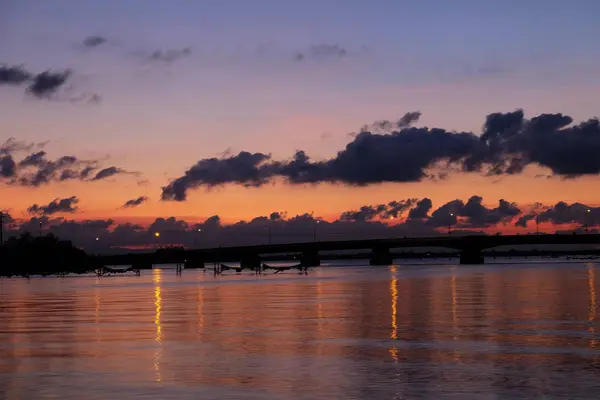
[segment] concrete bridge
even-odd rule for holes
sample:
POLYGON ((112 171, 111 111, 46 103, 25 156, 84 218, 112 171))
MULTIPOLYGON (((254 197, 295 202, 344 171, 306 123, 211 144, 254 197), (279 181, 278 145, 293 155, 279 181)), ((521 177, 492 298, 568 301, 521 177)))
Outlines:
POLYGON ((184 264, 186 268, 203 268, 205 263, 224 262, 239 262, 243 268, 257 268, 261 263, 261 256, 271 254, 298 254, 302 266, 320 266, 320 251, 365 250, 371 250, 370 265, 391 265, 394 259, 390 249, 401 248, 438 247, 456 250, 459 255, 461 264, 483 264, 482 251, 501 246, 600 244, 600 234, 557 235, 542 234, 540 235, 452 236, 359 240, 312 242, 247 246, 224 247, 203 249, 160 249, 150 253, 103 256, 98 256, 100 262, 106 265, 130 265, 142 269, 150 268, 156 264, 184 264))

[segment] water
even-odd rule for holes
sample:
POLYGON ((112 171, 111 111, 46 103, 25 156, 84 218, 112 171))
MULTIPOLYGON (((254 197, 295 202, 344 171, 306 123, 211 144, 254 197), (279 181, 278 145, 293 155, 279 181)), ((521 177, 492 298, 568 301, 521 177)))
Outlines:
POLYGON ((0 399, 189 399, 365 399, 454 398, 458 399, 595 398, 600 391, 600 348, 597 295, 600 285, 600 271, 596 264, 538 264, 530 263, 480 266, 424 265, 385 267, 322 267, 305 276, 291 273, 258 277, 251 275, 213 277, 212 273, 188 270, 178 277, 173 270, 144 271, 141 277, 0 279, 0 399))

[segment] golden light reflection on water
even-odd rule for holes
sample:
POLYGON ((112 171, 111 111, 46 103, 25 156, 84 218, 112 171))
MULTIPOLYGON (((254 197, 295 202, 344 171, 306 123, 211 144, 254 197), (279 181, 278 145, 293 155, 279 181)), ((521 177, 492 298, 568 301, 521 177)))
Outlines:
MULTIPOLYGON (((392 267, 389 271, 393 274, 390 283, 391 305, 391 326, 392 330, 390 336, 390 338, 394 340, 398 339, 397 330, 398 330, 397 319, 397 313, 398 291, 396 275, 395 274, 397 270, 396 267, 392 267)), ((398 350, 396 346, 392 346, 389 350, 390 354, 394 360, 394 361, 398 362, 398 350)))
POLYGON ((316 284, 317 300, 317 315, 318 331, 322 331, 323 329, 323 306, 322 302, 323 294, 323 290, 322 288, 323 282, 319 280, 316 284))
POLYGON ((458 303, 457 299, 456 280, 457 282, 456 272, 456 268, 454 265, 452 268, 451 286, 452 310, 452 322, 454 334, 453 335, 453 340, 457 340, 456 332, 458 327, 457 308, 458 303))
POLYGON ((97 342, 101 341, 100 322, 100 298, 99 289, 95 287, 94 292, 95 311, 94 314, 96 339, 96 343, 97 342))
POLYGON ((162 354, 162 343, 163 337, 161 321, 162 298, 161 293, 161 277, 162 271, 159 269, 153 269, 154 296, 155 314, 154 318, 155 330, 155 341, 157 345, 154 355, 154 359, 155 379, 158 383, 162 381, 160 365, 162 354))
POLYGON ((201 285, 198 285, 197 300, 197 307, 198 325, 197 332, 200 336, 204 327, 204 314, 203 310, 204 302, 203 289, 201 285))
POLYGON ((45 279, 0 281, 0 398, 93 398, 127 389, 128 397, 169 398, 193 398, 217 388, 218 393, 204 397, 303 398, 440 398, 447 394, 475 393, 490 398, 540 397, 540 392, 554 398, 587 398, 599 389, 597 375, 600 358, 598 339, 597 293, 600 283, 596 278, 598 265, 523 266, 406 266, 363 269, 358 273, 342 268, 322 268, 307 279, 290 274, 273 277, 222 275, 219 282, 192 270, 180 276, 166 269, 95 282, 89 278, 75 278, 61 282, 45 279), (39 384, 33 385, 27 374, 45 375, 39 384), (63 380, 72 370, 81 373, 81 379, 63 380), (91 343, 98 333, 103 342, 91 343), (198 340, 197 327, 202 327, 202 338, 198 340))
POLYGON ((585 266, 587 266, 588 283, 589 293, 588 321, 589 326, 588 329, 591 334, 592 334, 589 347, 594 350, 596 346, 596 331, 595 327, 596 313, 596 291, 595 268, 593 264, 589 263, 585 266))
MULTIPOLYGON (((451 270, 452 271, 451 282, 451 297, 452 321, 453 333, 452 337, 454 341, 458 341, 458 317, 457 310, 458 306, 457 289, 457 278, 456 271, 457 267, 453 266, 451 270)), ((456 349, 454 349, 453 354, 453 359, 456 361, 460 360, 460 355, 456 349)))

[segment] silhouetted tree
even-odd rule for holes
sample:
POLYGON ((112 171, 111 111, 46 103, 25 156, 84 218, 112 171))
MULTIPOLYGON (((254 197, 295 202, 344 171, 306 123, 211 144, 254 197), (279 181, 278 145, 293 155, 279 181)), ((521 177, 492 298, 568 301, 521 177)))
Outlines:
POLYGON ((19 237, 10 237, 0 248, 0 275, 6 276, 39 274, 44 275, 60 273, 83 273, 97 267, 92 259, 84 251, 73 246, 70 241, 62 241, 53 234, 39 237, 35 237, 27 232, 19 237))

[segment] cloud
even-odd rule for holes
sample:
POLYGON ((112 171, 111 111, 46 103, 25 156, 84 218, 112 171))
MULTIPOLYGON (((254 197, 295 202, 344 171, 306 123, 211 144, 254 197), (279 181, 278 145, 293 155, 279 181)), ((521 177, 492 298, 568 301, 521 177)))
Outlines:
POLYGON ((521 211, 515 203, 510 203, 503 199, 499 200, 498 207, 491 209, 486 207, 482 204, 483 198, 480 196, 472 196, 462 208, 457 210, 458 214, 466 218, 462 226, 474 228, 480 228, 492 226, 503 222, 507 222, 511 220, 516 216, 520 215, 521 211))
POLYGON ((140 197, 126 201, 123 205, 122 208, 131 208, 136 207, 144 203, 148 200, 148 197, 144 196, 140 196, 140 197))
POLYGON ((303 61, 308 59, 313 60, 337 59, 346 57, 348 54, 348 50, 345 48, 337 44, 320 44, 318 45, 313 45, 302 51, 296 53, 294 57, 296 61, 303 61))
POLYGON ((536 218, 536 214, 534 213, 530 213, 520 217, 515 223, 515 226, 524 228, 528 227, 528 223, 536 218))
POLYGON ((75 213, 78 209, 77 204, 80 200, 75 196, 70 196, 72 197, 60 199, 58 197, 46 205, 42 205, 34 204, 26 210, 31 214, 46 215, 44 216, 51 215, 57 213, 75 213))
POLYGON ((20 85, 25 83, 32 78, 32 74, 25 70, 23 66, 14 66, 0 65, 0 85, 20 85))
POLYGON ((48 70, 35 74, 26 70, 23 66, 12 66, 2 65, 0 68, 0 85, 11 85, 16 86, 23 85, 27 85, 26 92, 39 99, 49 99, 63 86, 72 75, 72 71, 66 70, 58 72, 48 70))
POLYGON ((429 198, 425 198, 416 202, 416 206, 409 211, 408 219, 415 220, 425 219, 429 217, 429 212, 432 208, 432 202, 429 198))
POLYGON ((7 155, 3 156, 0 156, 0 178, 11 178, 15 176, 17 168, 17 166, 11 155, 7 155))
POLYGON ((148 58, 149 61, 167 63, 172 63, 189 56, 192 52, 191 47, 180 48, 182 49, 159 50, 153 51, 148 58))
POLYGON ((211 187, 221 185, 227 183, 238 183, 247 186, 260 186, 265 183, 273 176, 272 165, 266 162, 271 158, 268 154, 257 153, 241 152, 236 155, 201 160, 185 172, 183 176, 171 181, 167 186, 163 188, 162 195, 162 200, 171 200, 182 201, 186 199, 186 194, 188 189, 202 186, 211 187))
POLYGON ((35 143, 31 142, 27 142, 19 140, 13 137, 9 137, 0 147, 0 154, 8 154, 21 152, 26 151, 31 151, 34 149, 40 149, 44 147, 48 142, 35 143))
POLYGON ((27 91, 38 98, 48 98, 52 95, 62 86, 63 86, 71 75, 71 71, 68 70, 60 72, 45 71, 34 76, 30 85, 28 86, 27 91))
MULTIPOLYGON (((517 211, 520 207, 506 200, 499 200, 496 206, 485 206, 481 196, 473 196, 467 200, 456 199, 440 205, 433 210, 431 199, 408 199, 384 203, 380 205, 357 207, 355 211, 345 211, 338 220, 328 221, 308 213, 288 217, 285 212, 274 212, 245 221, 224 224, 219 216, 215 215, 200 223, 192 223, 174 217, 158 218, 147 227, 129 223, 116 224, 111 220, 68 221, 63 218, 51 218, 43 213, 28 220, 16 220, 8 230, 6 237, 27 232, 37 232, 41 221, 45 232, 51 232, 64 239, 72 240, 74 244, 91 252, 128 252, 127 247, 178 245, 190 247, 210 247, 267 244, 270 235, 273 243, 312 242, 315 238, 320 241, 377 238, 435 236, 447 234, 446 229, 450 224, 454 235, 481 234, 481 228, 492 228, 514 222, 526 214, 517 211), (398 210, 399 218, 393 220, 382 220, 386 214, 398 210), (372 218, 371 209, 379 214, 372 218), (358 216, 354 213, 366 211, 364 215, 358 216), (402 218, 400 211, 408 216, 402 218), (159 237, 154 236, 156 232, 160 233, 159 237)), ((548 211, 544 217, 544 221, 571 228, 569 224, 581 226, 587 223, 590 227, 600 225, 600 208, 589 207, 591 215, 587 219, 582 213, 588 206, 577 203, 571 204, 560 202, 551 207, 534 206, 534 210, 548 211)), ((57 199, 48 205, 35 207, 34 210, 40 210, 68 199, 57 199)))
POLYGON ((93 180, 95 181, 105 179, 116 175, 119 174, 127 173, 127 171, 123 170, 123 169, 112 166, 111 166, 98 171, 92 179, 93 180))
POLYGON ((104 37, 95 35, 94 35, 86 37, 82 42, 82 44, 85 48, 92 49, 90 48, 95 48, 107 43, 108 39, 104 37))
POLYGON ((405 211, 409 210, 415 203, 416 205, 418 199, 405 199, 407 200, 396 201, 392 201, 386 204, 380 204, 373 206, 369 205, 367 206, 363 206, 358 210, 345 211, 341 214, 339 219, 342 221, 370 221, 377 218, 384 219, 388 219, 401 217, 405 211))
POLYGON ((555 225, 568 224, 590 225, 600 223, 600 207, 594 207, 579 203, 575 203, 569 204, 565 202, 561 201, 543 211, 539 212, 538 216, 540 223, 549 222, 555 225))
POLYGON ((48 159, 46 151, 41 150, 30 153, 16 162, 15 158, 16 154, 44 147, 45 143, 26 143, 11 138, 0 146, 0 181, 10 185, 36 187, 55 182, 61 182, 70 180, 89 181, 95 181, 119 174, 133 174, 115 166, 101 169, 99 160, 82 160, 73 155, 63 156, 53 160, 48 159))
POLYGON ((163 188, 162 200, 186 200, 188 189, 228 184, 258 187, 271 182, 276 177, 289 184, 326 183, 362 186, 384 183, 416 182, 428 179, 442 179, 448 176, 448 171, 477 173, 493 177, 522 173, 526 167, 533 164, 550 169, 554 175, 569 178, 600 174, 600 124, 597 118, 572 126, 572 118, 561 114, 542 114, 529 120, 525 119, 522 109, 507 113, 495 113, 487 115, 481 136, 471 132, 457 132, 443 129, 411 126, 421 117, 419 112, 407 113, 395 122, 379 121, 365 127, 335 156, 329 159, 313 161, 305 151, 299 150, 289 160, 274 160, 268 154, 241 152, 235 156, 225 156, 200 160, 182 176, 173 180, 163 188))

